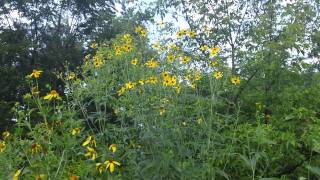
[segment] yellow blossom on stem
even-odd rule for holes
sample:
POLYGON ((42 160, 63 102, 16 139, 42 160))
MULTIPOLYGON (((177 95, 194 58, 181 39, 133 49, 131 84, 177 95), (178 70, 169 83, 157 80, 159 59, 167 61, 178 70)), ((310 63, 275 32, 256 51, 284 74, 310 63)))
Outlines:
POLYGON ((190 38, 195 38, 197 35, 197 33, 193 31, 190 31, 186 34, 188 34, 190 38))
POLYGON ((96 163, 96 170, 99 171, 100 174, 102 174, 102 172, 103 172, 105 168, 105 164, 101 163, 96 163))
POLYGON ((11 134, 10 133, 9 131, 4 131, 2 134, 3 139, 5 140, 9 138, 11 134))
POLYGON ((159 109, 160 112, 158 113, 162 116, 165 112, 165 110, 164 106, 160 106, 160 111, 159 109))
POLYGON ((118 95, 119 96, 123 95, 125 93, 126 89, 125 87, 121 87, 120 90, 117 91, 118 95))
POLYGON ((21 175, 22 170, 18 169, 15 173, 13 177, 13 180, 18 180, 20 175, 21 175))
POLYGON ((135 32, 139 34, 139 32, 140 34, 142 30, 143 32, 143 28, 141 26, 137 26, 136 28, 135 26, 135 32))
POLYGON ((196 89, 196 83, 192 83, 191 86, 192 89, 196 89))
POLYGON ((239 76, 235 76, 231 78, 231 83, 235 85, 236 85, 240 84, 240 80, 241 81, 239 76))
POLYGON ((42 148, 42 146, 38 143, 33 143, 31 146, 32 155, 33 154, 35 154, 40 152, 42 148))
POLYGON ((80 134, 81 129, 79 128, 73 128, 71 131, 72 136, 73 135, 77 135, 80 134))
POLYGON ((218 80, 222 78, 223 76, 223 72, 217 71, 215 72, 214 72, 213 76, 218 80))
POLYGON ((181 30, 177 32, 176 35, 177 38, 181 38, 186 35, 187 35, 187 31, 185 30, 181 30))
POLYGON ((175 43, 171 43, 168 47, 170 50, 174 50, 178 51, 180 49, 175 43))
POLYGON ((148 78, 146 82, 148 83, 155 84, 159 81, 158 80, 157 77, 153 76, 152 76, 148 78))
POLYGON ((73 72, 71 72, 67 77, 66 79, 68 80, 72 80, 76 78, 76 74, 73 72))
POLYGON ((90 48, 95 49, 97 48, 98 44, 96 43, 92 43, 90 46, 90 48))
POLYGON ((82 146, 86 146, 90 144, 91 146, 96 147, 96 142, 93 136, 88 136, 86 140, 82 143, 82 146))
POLYGON ((172 76, 170 80, 169 86, 170 85, 171 86, 175 86, 177 82, 177 77, 176 76, 172 76))
POLYGON ((125 84, 125 88, 129 90, 135 88, 136 84, 137 83, 134 83, 130 81, 125 84))
POLYGON ((214 67, 219 63, 215 60, 214 60, 213 61, 212 60, 210 64, 213 68, 214 67))
POLYGON ((202 45, 201 47, 200 45, 200 50, 204 52, 205 51, 210 48, 207 46, 209 45, 202 45))
POLYGON ((137 82, 141 85, 145 85, 143 84, 145 83, 143 79, 142 79, 137 82))
POLYGON ((173 54, 169 54, 166 59, 167 59, 168 62, 171 63, 175 60, 175 56, 173 54))
POLYGON ((60 100, 61 98, 57 91, 55 90, 53 90, 43 98, 46 100, 50 100, 48 101, 56 100, 60 100))
POLYGON ((197 121, 198 124, 201 124, 203 121, 202 117, 201 119, 200 117, 197 121))
POLYGON ((213 47, 212 49, 211 47, 210 55, 212 56, 216 56, 220 50, 220 48, 218 47, 213 47))
POLYGON ((124 34, 123 38, 127 44, 131 43, 132 41, 133 40, 131 35, 129 34, 124 34))
POLYGON ((181 90, 181 86, 179 85, 175 87, 177 93, 180 94, 181 90))
POLYGON ((94 60, 93 65, 94 63, 94 68, 100 68, 104 63, 101 59, 98 59, 94 60))
POLYGON ((85 155, 87 158, 88 156, 93 160, 95 160, 97 156, 97 153, 95 149, 90 147, 87 147, 87 153, 85 155))
POLYGON ((190 61, 191 59, 191 57, 185 56, 183 56, 181 61, 182 63, 186 63, 190 61))
POLYGON ((147 37, 147 32, 148 31, 144 30, 142 31, 141 31, 140 35, 143 37, 147 37))
POLYGON ((36 78, 36 79, 40 77, 43 71, 39 70, 33 70, 31 74, 27 76, 31 78, 33 77, 36 78))
POLYGON ((116 144, 112 144, 109 146, 109 150, 113 153, 115 153, 117 149, 117 148, 116 144))
POLYGON ((122 49, 126 52, 130 52, 132 50, 132 46, 128 44, 124 44, 122 47, 122 49))
POLYGON ((110 168, 109 169, 110 173, 113 173, 115 170, 115 166, 117 165, 118 166, 122 165, 118 162, 113 160, 108 160, 107 162, 106 160, 104 164, 106 164, 106 169, 110 168))
POLYGON ((133 65, 137 65, 138 62, 137 58, 135 58, 131 60, 131 64, 133 65))
POLYGON ((144 64, 148 67, 151 68, 155 68, 159 66, 159 62, 154 60, 155 59, 152 59, 148 61, 144 64))
POLYGON ((198 81, 201 79, 201 72, 199 71, 198 70, 195 74, 195 80, 198 81))
POLYGON ((160 44, 157 42, 156 42, 152 44, 152 48, 155 49, 159 49, 160 48, 160 44))
POLYGON ((4 141, 0 141, 0 153, 4 152, 4 151, 6 148, 6 143, 4 141))

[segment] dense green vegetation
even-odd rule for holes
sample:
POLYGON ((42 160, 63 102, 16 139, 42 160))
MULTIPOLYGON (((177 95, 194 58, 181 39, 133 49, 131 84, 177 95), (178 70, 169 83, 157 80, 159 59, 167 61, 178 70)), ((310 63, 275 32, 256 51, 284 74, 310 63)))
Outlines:
POLYGON ((1 2, 0 51, 1 59, 0 76, 0 122, 3 133, 0 142, 0 179, 71 179, 291 179, 320 179, 320 110, 320 78, 319 67, 320 39, 319 24, 320 2, 316 0, 286 2, 271 0, 258 1, 194 0, 160 0, 149 5, 129 7, 130 2, 123 1, 117 2, 101 0, 83 1, 5 1, 1 2), (178 22, 187 24, 188 28, 176 27, 171 16, 176 17, 178 22), (20 17, 14 23, 9 17, 12 12, 20 12, 20 17), (115 3, 123 5, 121 15, 116 16, 115 3), (156 34, 150 33, 151 29, 156 29, 156 34))

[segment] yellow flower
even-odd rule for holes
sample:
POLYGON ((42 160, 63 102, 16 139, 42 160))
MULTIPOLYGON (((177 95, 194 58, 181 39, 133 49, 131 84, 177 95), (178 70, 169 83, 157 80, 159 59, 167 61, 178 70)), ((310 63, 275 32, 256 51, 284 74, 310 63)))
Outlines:
POLYGON ((87 158, 88 156, 91 157, 92 160, 95 160, 97 156, 97 153, 95 149, 90 147, 87 147, 87 153, 85 155, 87 158))
POLYGON ((15 173, 13 177, 13 180, 18 180, 20 175, 21 175, 21 171, 22 172, 19 168, 15 173))
POLYGON ((175 87, 177 93, 180 94, 181 90, 181 86, 179 85, 175 87))
POLYGON ((140 32, 140 35, 143 37, 147 37, 147 32, 148 31, 144 30, 140 32))
POLYGON ((59 94, 58 94, 56 90, 53 90, 43 98, 46 100, 50 100, 48 101, 55 100, 60 100, 61 98, 59 94))
POLYGON ((36 176, 36 180, 44 180, 45 179, 45 175, 43 174, 38 175, 36 176))
POLYGON ((99 68, 104 64, 103 60, 99 59, 101 58, 96 58, 93 63, 94 67, 95 68, 99 68))
POLYGON ((190 81, 191 79, 191 74, 187 73, 189 74, 185 75, 185 80, 190 81))
POLYGON ((3 139, 5 140, 10 137, 10 132, 6 131, 5 130, 2 134, 3 139))
POLYGON ((86 140, 82 143, 82 146, 87 146, 89 144, 93 146, 94 147, 96 147, 96 142, 93 136, 88 136, 86 140))
POLYGON ((137 65, 138 62, 137 58, 135 58, 131 60, 131 64, 133 65, 137 65))
POLYGON ((38 143, 33 143, 31 146, 32 155, 33 154, 35 154, 40 152, 42 148, 40 144, 38 143))
POLYGON ((148 61, 144 64, 148 67, 151 68, 155 68, 159 66, 159 62, 154 60, 155 59, 152 59, 148 61))
POLYGON ((223 76, 223 72, 217 71, 215 72, 214 72, 213 76, 218 80, 222 78, 223 76))
POLYGON ((73 175, 69 177, 69 180, 79 180, 79 176, 73 175))
POLYGON ((89 60, 91 55, 89 54, 87 54, 84 58, 85 61, 88 61, 89 60))
POLYGON ((135 33, 139 34, 143 37, 146 37, 147 35, 147 30, 143 29, 143 27, 139 26, 138 25, 135 29, 135 33))
POLYGON ((181 61, 183 62, 181 63, 186 63, 190 61, 191 59, 191 57, 185 56, 183 56, 181 61))
POLYGON ((132 36, 129 34, 124 34, 123 39, 124 39, 126 43, 131 43, 132 41, 132 36))
POLYGON ((135 88, 136 84, 137 83, 134 83, 130 81, 125 84, 125 88, 129 90, 135 88))
POLYGON ((218 47, 213 47, 212 49, 211 47, 210 55, 212 56, 216 56, 220 50, 220 48, 218 47))
POLYGON ((165 71, 166 72, 162 72, 161 74, 164 79, 169 78, 169 72, 165 71))
POLYGON ((231 83, 235 85, 240 84, 240 80, 241 81, 239 76, 235 76, 231 78, 231 83))
POLYGON ((214 60, 213 61, 212 60, 210 64, 213 68, 214 67, 219 63, 215 60, 214 60))
POLYGON ((192 89, 196 89, 196 84, 194 83, 192 83, 191 86, 192 89))
POLYGON ((200 50, 204 52, 205 51, 209 48, 208 45, 202 45, 201 47, 200 45, 200 50))
POLYGON ((139 32, 140 34, 142 30, 143 32, 143 28, 141 26, 137 26, 136 28, 135 26, 135 32, 139 34, 139 32))
POLYGON ((117 91, 118 95, 119 96, 120 96, 125 93, 126 89, 125 87, 121 87, 121 89, 117 91))
POLYGON ((33 71, 28 77, 32 78, 32 77, 36 78, 36 79, 40 77, 43 71, 39 70, 33 70, 33 71))
POLYGON ((165 110, 164 106, 161 106, 160 108, 160 112, 158 113, 162 116, 165 112, 165 110))
POLYGON ((175 86, 177 81, 177 77, 176 76, 172 76, 170 80, 169 86, 170 85, 171 86, 175 86))
POLYGON ((201 79, 201 72, 197 71, 195 74, 195 80, 198 81, 201 79))
POLYGON ((142 79, 137 82, 141 85, 144 85, 144 80, 142 79))
POLYGON ((168 47, 170 50, 174 50, 178 51, 180 49, 175 43, 171 43, 168 47))
POLYGON ((188 34, 190 37, 191 38, 195 38, 197 35, 197 33, 193 31, 189 31, 191 32, 188 32, 188 34))
POLYGON ((160 44, 157 42, 152 44, 152 48, 157 49, 161 48, 160 47, 160 44))
POLYGON ((98 44, 96 43, 92 43, 90 46, 90 48, 95 49, 97 48, 98 44))
POLYGON ((117 149, 117 148, 116 144, 112 144, 109 146, 109 150, 113 152, 111 153, 115 153, 117 149))
POLYGON ((106 169, 110 168, 109 169, 110 173, 113 173, 115 169, 115 165, 121 166, 119 165, 122 165, 118 162, 113 160, 108 160, 107 162, 106 160, 104 164, 106 164, 106 169))
POLYGON ((71 135, 76 135, 80 134, 81 129, 79 128, 73 128, 71 132, 73 134, 71 135))
POLYGON ((153 76, 151 76, 151 78, 150 76, 146 82, 148 83, 155 84, 159 81, 158 80, 157 77, 153 76))
POLYGON ((181 31, 177 32, 176 37, 179 38, 180 38, 186 35, 187 33, 187 31, 185 30, 179 30, 181 31))
POLYGON ((166 59, 167 59, 168 62, 171 63, 175 60, 175 56, 173 54, 169 54, 166 59))
POLYGON ((125 52, 130 52, 132 50, 132 46, 128 44, 124 44, 122 48, 125 52))
POLYGON ((106 166, 102 163, 96 163, 96 170, 98 170, 101 175, 104 170, 106 168, 103 166, 106 166))
POLYGON ((6 143, 4 141, 0 141, 0 152, 3 152, 6 148, 6 143))
POLYGON ((73 72, 71 72, 67 77, 66 79, 68 80, 72 80, 76 78, 76 74, 73 72))

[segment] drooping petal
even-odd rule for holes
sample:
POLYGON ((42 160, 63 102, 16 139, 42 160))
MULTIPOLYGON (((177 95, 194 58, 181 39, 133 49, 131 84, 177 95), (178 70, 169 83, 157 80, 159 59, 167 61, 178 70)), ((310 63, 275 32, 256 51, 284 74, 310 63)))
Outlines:
POLYGON ((110 173, 113 173, 115 169, 115 164, 114 163, 110 163, 110 168, 109 166, 110 173))
POLYGON ((83 142, 82 146, 85 146, 89 144, 92 138, 92 136, 90 136, 85 140, 87 141, 83 142))

